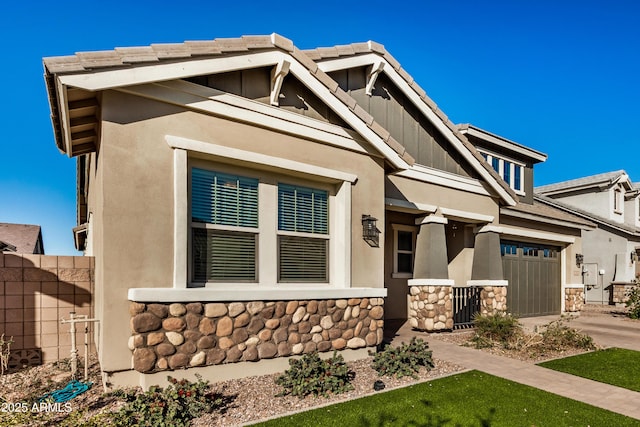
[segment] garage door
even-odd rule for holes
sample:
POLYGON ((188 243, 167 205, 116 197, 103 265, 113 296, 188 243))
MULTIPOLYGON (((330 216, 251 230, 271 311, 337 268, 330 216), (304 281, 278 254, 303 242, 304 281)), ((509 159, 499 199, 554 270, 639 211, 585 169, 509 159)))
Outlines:
POLYGON ((501 241, 501 247, 504 275, 508 281, 507 296, 508 312, 520 317, 525 317, 556 314, 560 314, 561 310, 560 256, 560 248, 551 246, 538 245, 520 242, 501 241))

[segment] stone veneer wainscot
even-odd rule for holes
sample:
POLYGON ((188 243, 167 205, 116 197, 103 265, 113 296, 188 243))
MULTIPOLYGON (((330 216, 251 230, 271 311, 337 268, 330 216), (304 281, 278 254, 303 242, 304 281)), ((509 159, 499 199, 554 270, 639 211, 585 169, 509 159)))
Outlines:
POLYGON ((132 333, 128 344, 133 353, 133 368, 139 372, 148 373, 182 368, 267 359, 318 352, 374 347, 382 342, 383 332, 384 298, 353 298, 349 299, 325 300, 226 302, 204 303, 152 303, 130 302, 131 325, 132 333))

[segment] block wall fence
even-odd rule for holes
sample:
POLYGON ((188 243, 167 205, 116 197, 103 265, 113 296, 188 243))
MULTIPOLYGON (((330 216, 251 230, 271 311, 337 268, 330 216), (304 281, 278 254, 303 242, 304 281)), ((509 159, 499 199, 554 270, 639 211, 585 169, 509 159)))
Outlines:
MULTIPOLYGON (((12 336, 10 366, 15 367, 38 364, 69 357, 71 348, 70 324, 60 324, 61 318, 69 319, 72 311, 79 315, 86 315, 93 318, 93 299, 94 283, 93 278, 94 258, 81 256, 58 256, 0 253, 0 334, 5 333, 5 341, 12 336)), ((84 335, 84 322, 76 325, 76 334, 79 356, 83 357, 84 335)), ((92 345, 93 330, 99 325, 89 323, 89 344, 92 345)))

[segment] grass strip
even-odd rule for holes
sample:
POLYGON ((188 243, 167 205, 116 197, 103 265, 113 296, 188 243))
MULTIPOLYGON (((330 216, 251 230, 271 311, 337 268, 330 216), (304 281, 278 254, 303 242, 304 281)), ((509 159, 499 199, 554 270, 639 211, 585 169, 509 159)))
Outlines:
POLYGON ((540 363, 540 366, 558 371, 567 373, 600 382, 640 392, 640 352, 626 349, 614 348, 602 350, 540 363))
POLYGON ((448 427, 549 426, 557 427, 564 426, 639 426, 637 420, 580 402, 477 371, 470 371, 431 381, 398 389, 273 420, 259 424, 263 426, 310 426, 361 426, 366 427, 399 426, 448 427))

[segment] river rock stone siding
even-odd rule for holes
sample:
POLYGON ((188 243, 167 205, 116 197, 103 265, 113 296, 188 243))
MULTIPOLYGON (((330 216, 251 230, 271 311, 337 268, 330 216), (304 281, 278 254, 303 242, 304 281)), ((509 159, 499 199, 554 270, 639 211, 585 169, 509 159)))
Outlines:
POLYGON ((499 313, 505 313, 507 310, 507 286, 483 286, 480 292, 480 315, 491 315, 499 313))
POLYGON ((628 299, 628 294, 632 289, 636 285, 633 283, 619 283, 610 285, 612 289, 611 294, 611 304, 625 304, 628 299))
POLYGON ((414 328, 425 331, 435 331, 452 329, 454 325, 453 314, 452 286, 410 286, 409 324, 414 328))
POLYGON ((584 303, 584 288, 565 288, 565 312, 578 312, 582 311, 584 303))
POLYGON ((225 302, 205 303, 150 303, 130 302, 131 327, 132 333, 128 344, 133 353, 133 366, 135 370, 145 373, 191 367, 267 359, 317 352, 374 347, 382 342, 383 330, 384 298, 355 298, 331 300, 225 302))

